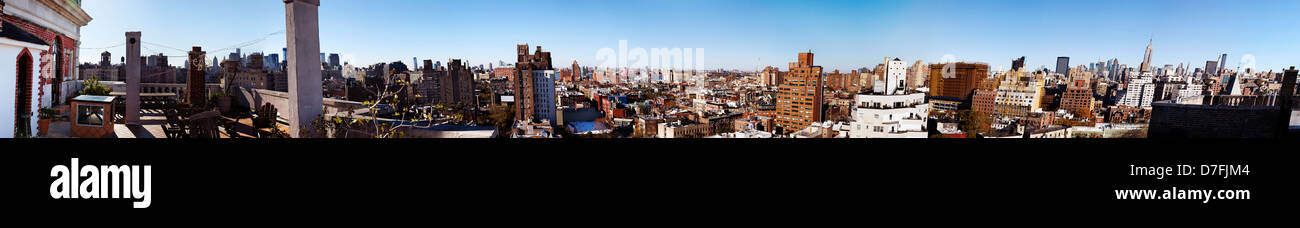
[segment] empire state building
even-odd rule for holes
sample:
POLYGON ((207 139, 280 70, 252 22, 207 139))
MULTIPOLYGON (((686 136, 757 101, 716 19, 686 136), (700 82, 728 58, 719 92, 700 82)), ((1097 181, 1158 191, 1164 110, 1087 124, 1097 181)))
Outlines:
POLYGON ((1143 73, 1150 72, 1151 67, 1150 62, 1153 50, 1153 39, 1151 39, 1146 49, 1144 59, 1140 67, 1140 72, 1143 73))

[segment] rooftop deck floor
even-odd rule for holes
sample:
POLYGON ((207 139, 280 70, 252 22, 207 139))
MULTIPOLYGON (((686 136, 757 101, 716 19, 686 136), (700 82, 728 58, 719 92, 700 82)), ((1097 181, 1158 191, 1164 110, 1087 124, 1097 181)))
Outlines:
MULTIPOLYGON (((111 138, 167 138, 163 127, 167 122, 162 110, 141 110, 141 125, 128 125, 120 123, 114 124, 114 132, 107 137, 111 138)), ((48 138, 75 138, 71 136, 71 122, 67 120, 50 121, 48 134, 41 137, 48 138)), ((253 128, 252 119, 248 118, 237 119, 235 126, 237 133, 236 138, 257 138, 259 132, 264 133, 268 132, 264 129, 253 128)), ((227 132, 223 125, 218 127, 221 138, 232 138, 227 132)), ((283 124, 277 124, 277 128, 283 131, 287 132, 290 128, 283 124)))

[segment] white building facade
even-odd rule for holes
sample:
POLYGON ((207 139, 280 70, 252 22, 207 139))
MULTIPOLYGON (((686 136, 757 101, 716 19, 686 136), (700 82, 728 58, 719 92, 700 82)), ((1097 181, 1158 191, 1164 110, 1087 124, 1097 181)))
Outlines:
POLYGON ((1119 105, 1132 107, 1151 108, 1151 104, 1153 100, 1155 90, 1155 86, 1153 83, 1152 74, 1149 72, 1144 72, 1137 78, 1131 79, 1126 88, 1125 94, 1119 105))
POLYGON ((1186 99, 1201 96, 1203 92, 1203 86, 1199 84, 1188 84, 1183 88, 1178 91, 1178 99, 1186 99))
POLYGON ((899 59, 895 58, 891 59, 886 57, 885 62, 886 62, 885 83, 885 88, 883 92, 887 94, 901 94, 907 89, 906 82, 906 76, 907 72, 905 63, 899 59))
POLYGON ((930 106, 927 102, 924 93, 913 93, 904 95, 886 95, 860 94, 856 95, 854 108, 852 114, 854 121, 851 125, 849 138, 928 138, 926 123, 930 106))
POLYGON ((557 98, 554 80, 556 75, 556 70, 536 70, 533 74, 533 89, 535 102, 534 103, 534 110, 536 118, 540 120, 547 120, 551 123, 556 124, 563 124, 556 122, 557 98))

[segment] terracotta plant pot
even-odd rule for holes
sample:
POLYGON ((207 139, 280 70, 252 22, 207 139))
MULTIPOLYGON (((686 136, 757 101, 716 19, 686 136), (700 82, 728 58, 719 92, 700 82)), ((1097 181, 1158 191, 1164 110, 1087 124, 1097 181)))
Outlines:
POLYGON ((40 136, 44 136, 48 134, 49 125, 51 121, 50 119, 41 119, 39 120, 38 121, 38 135, 40 136))

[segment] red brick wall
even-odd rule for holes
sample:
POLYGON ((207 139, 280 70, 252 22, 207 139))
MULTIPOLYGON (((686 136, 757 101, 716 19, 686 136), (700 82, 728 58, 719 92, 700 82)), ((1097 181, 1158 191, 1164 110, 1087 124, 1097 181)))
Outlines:
MULTIPOLYGON (((78 44, 76 40, 46 28, 27 21, 21 18, 9 15, 0 16, 0 21, 11 23, 27 32, 32 34, 46 42, 52 48, 38 53, 32 53, 32 62, 39 62, 42 55, 52 53, 54 46, 56 40, 61 41, 62 49, 70 49, 76 51, 78 44)), ((66 72, 65 76, 74 75, 68 72, 75 68, 76 56, 70 56, 72 57, 62 62, 58 62, 55 64, 62 64, 62 68, 66 72)), ((41 86, 46 85, 51 85, 55 81, 45 80, 46 76, 42 75, 36 75, 35 78, 40 78, 39 82, 41 86)), ((32 69, 33 74, 40 74, 40 68, 32 69)), ((45 91, 41 90, 38 96, 43 98, 45 91)), ((27 100, 28 104, 30 108, 30 100, 27 100)), ((52 67, 52 69, 57 69, 57 67, 52 67)))

